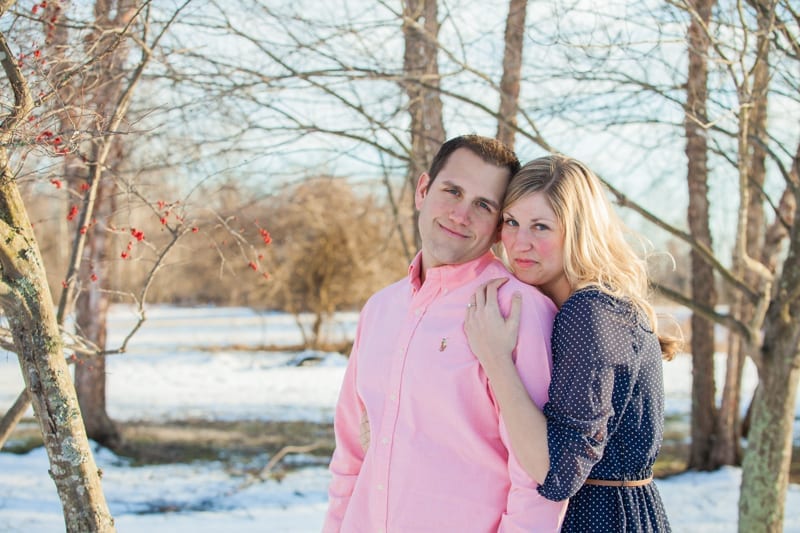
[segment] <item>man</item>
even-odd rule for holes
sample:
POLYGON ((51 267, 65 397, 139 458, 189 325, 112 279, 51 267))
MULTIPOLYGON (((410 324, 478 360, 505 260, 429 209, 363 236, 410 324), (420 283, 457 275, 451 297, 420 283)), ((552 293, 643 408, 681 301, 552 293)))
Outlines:
POLYGON ((498 237, 501 202, 510 177, 520 168, 517 158, 508 148, 493 139, 473 135, 454 138, 442 145, 428 172, 420 176, 415 194, 422 248, 410 266, 408 277, 374 294, 363 308, 335 414, 336 447, 330 466, 329 506, 324 532, 435 532, 558 531, 567 502, 550 502, 536 493, 537 484, 524 472, 510 450, 509 439, 484 372, 470 350, 462 327, 468 302, 479 285, 498 277, 512 277, 500 290, 501 306, 508 312, 512 292, 522 293, 522 323, 515 360, 527 389, 538 406, 545 404, 551 368, 549 339, 556 307, 536 289, 515 280, 489 250, 498 237))

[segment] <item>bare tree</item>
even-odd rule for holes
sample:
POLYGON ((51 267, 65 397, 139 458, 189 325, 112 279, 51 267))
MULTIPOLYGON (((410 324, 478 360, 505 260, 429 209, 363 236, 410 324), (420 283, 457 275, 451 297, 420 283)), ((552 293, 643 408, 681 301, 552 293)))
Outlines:
MULTIPOLYGON (((707 116, 708 51, 710 40, 705 29, 708 27, 714 0, 692 0, 692 8, 696 14, 689 23, 687 39, 688 43, 689 69, 687 77, 686 115, 685 123, 688 168, 687 177, 689 191, 688 208, 688 221, 691 234, 696 242, 712 249, 709 215, 707 147, 706 130, 709 122, 707 116)), ((711 462, 716 427, 715 382, 714 364, 715 346, 714 322, 696 311, 691 319, 692 388, 691 439, 688 467, 701 470, 711 470, 719 466, 711 462)), ((712 309, 716 307, 717 298, 713 267, 706 262, 702 254, 694 250, 691 253, 691 297, 699 304, 712 309)))
POLYGON ((324 348, 326 341, 321 330, 336 311, 359 308, 371 294, 380 288, 401 278, 407 270, 405 263, 397 260, 400 251, 395 240, 387 239, 386 229, 392 226, 384 208, 370 195, 359 194, 345 180, 318 176, 283 191, 268 204, 270 232, 273 243, 265 253, 263 261, 272 281, 268 286, 264 301, 298 315, 309 313, 315 318, 309 328, 301 322, 300 326, 306 337, 304 344, 312 348, 324 348), (300 225, 305 229, 302 233, 295 231, 300 225))
MULTIPOLYGON (((747 227, 740 229, 740 237, 744 242, 737 247, 745 265, 745 274, 766 291, 740 308, 741 320, 757 328, 745 343, 745 347, 758 365, 760 382, 753 401, 751 425, 743 467, 743 476, 739 510, 739 531, 782 531, 789 472, 795 404, 800 376, 800 230, 800 146, 798 139, 790 165, 781 165, 785 182, 784 192, 776 209, 774 225, 761 235, 749 235, 747 227), (788 237, 788 251, 777 273, 774 268, 777 262, 776 235, 788 237)), ((763 169, 771 134, 766 128, 768 81, 776 73, 771 71, 769 58, 772 44, 796 66, 800 63, 800 20, 788 1, 756 1, 751 3, 756 12, 757 24, 756 52, 753 67, 739 85, 742 108, 739 132, 739 146, 750 158, 740 155, 740 188, 757 197, 756 202, 745 196, 740 200, 747 210, 739 215, 744 224, 760 222, 764 177, 763 169)))
MULTIPOLYGON (((1 64, 13 94, 14 104, 4 116, 0 130, 0 204, 0 229, 3 244, 0 248, 0 267, 2 274, 0 301, 7 316, 26 385, 43 438, 50 462, 50 471, 63 506, 66 530, 70 532, 99 531, 114 531, 113 522, 101 488, 100 480, 83 425, 74 388, 70 382, 59 329, 37 243, 11 167, 7 148, 18 135, 22 125, 32 111, 34 103, 28 84, 4 36, 0 35, 1 64)), ((12 2, 6 2, 0 8, 0 17, 5 16, 12 2)))

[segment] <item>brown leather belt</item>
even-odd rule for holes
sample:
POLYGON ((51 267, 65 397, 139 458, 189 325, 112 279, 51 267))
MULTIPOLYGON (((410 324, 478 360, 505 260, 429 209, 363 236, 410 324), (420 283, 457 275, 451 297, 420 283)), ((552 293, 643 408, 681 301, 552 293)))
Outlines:
POLYGON ((588 485, 609 486, 614 487, 630 487, 645 486, 652 482, 653 478, 651 475, 650 477, 640 480, 614 480, 592 479, 586 479, 585 484, 588 485))

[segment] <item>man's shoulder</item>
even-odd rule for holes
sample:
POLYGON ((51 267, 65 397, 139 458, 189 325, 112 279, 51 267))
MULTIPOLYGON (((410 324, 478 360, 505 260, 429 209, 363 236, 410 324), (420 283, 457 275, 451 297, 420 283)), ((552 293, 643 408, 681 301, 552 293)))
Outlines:
POLYGON ((490 264, 481 275, 480 283, 484 283, 493 279, 504 278, 509 280, 498 289, 498 300, 502 309, 507 310, 515 293, 520 293, 522 300, 522 309, 523 317, 537 317, 546 323, 551 324, 558 310, 554 303, 537 288, 519 280, 498 260, 495 264, 490 264))
POLYGON ((484 278, 483 283, 492 279, 506 277, 509 281, 504 284, 500 289, 501 296, 506 292, 509 296, 515 292, 519 292, 524 299, 540 300, 545 303, 553 304, 539 289, 516 278, 505 266, 500 260, 497 260, 490 264, 482 274, 484 278))
POLYGON ((410 290, 409 282, 407 278, 403 278, 378 290, 370 296, 364 306, 365 308, 377 305, 380 305, 385 302, 389 302, 408 293, 410 290))

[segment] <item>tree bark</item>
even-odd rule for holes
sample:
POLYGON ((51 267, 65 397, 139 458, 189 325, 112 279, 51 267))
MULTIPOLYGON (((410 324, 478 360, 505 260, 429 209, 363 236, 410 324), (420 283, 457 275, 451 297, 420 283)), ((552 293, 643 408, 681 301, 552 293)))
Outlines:
MULTIPOLYGON (((441 99, 439 89, 440 83, 437 54, 439 25, 437 0, 404 0, 403 5, 403 32, 405 44, 404 59, 404 86, 408 99, 408 109, 410 117, 411 147, 407 177, 408 186, 412 192, 420 175, 426 171, 435 154, 445 139, 441 99)), ((421 246, 418 228, 418 212, 414 207, 415 243, 418 250, 421 246)))
MULTIPOLYGON (((708 175, 707 160, 706 111, 708 71, 707 66, 707 55, 709 40, 704 27, 710 19, 713 0, 692 0, 691 5, 698 17, 693 17, 688 30, 689 56, 685 127, 688 164, 687 180, 689 191, 688 221, 691 234, 693 238, 711 248, 711 236, 709 226, 708 175)), ((714 468, 710 461, 716 420, 714 367, 714 323, 694 312, 691 318, 692 386, 691 439, 688 466, 693 469, 706 470, 714 468)), ((694 249, 690 256, 692 272, 691 287, 693 300, 710 309, 714 308, 717 302, 713 268, 694 249)))
POLYGON ((505 44, 503 63, 503 73, 500 85, 500 103, 497 133, 496 138, 514 150, 520 89, 520 85, 527 5, 527 0, 510 0, 504 40, 505 44))

